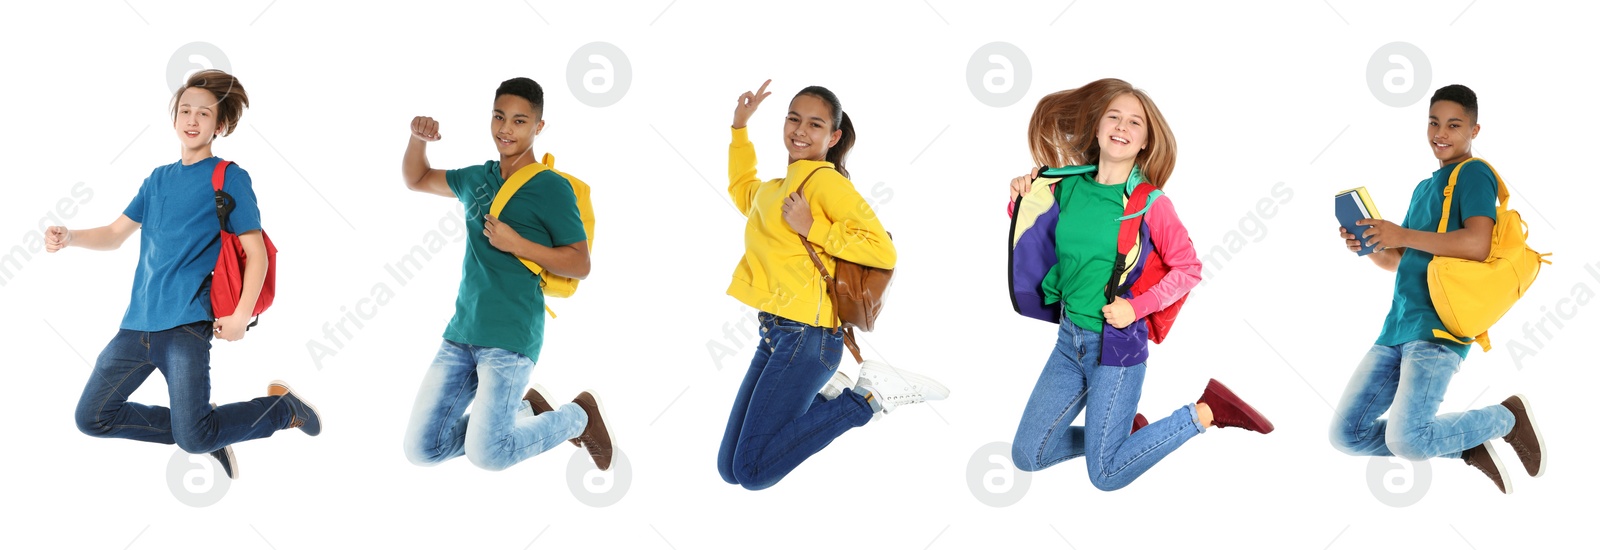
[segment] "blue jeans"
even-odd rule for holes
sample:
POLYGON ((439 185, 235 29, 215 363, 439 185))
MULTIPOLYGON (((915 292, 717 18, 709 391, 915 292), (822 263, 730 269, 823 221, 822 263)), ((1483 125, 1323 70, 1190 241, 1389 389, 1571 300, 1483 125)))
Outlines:
POLYGON ((832 400, 824 400, 818 393, 838 369, 843 347, 843 333, 794 321, 763 312, 759 316, 761 341, 736 397, 719 451, 718 470, 725 481, 754 491, 774 485, 806 459, 852 428, 862 426, 871 420, 874 411, 863 396, 849 390, 832 400))
POLYGON ((1013 464, 1022 471, 1036 471, 1069 459, 1086 456, 1090 480, 1095 487, 1108 491, 1123 488, 1189 439, 1204 431, 1192 403, 1179 408, 1167 417, 1157 420, 1135 433, 1129 435, 1141 392, 1146 367, 1143 363, 1128 367, 1100 365, 1101 334, 1081 328, 1063 317, 1054 349, 1034 388, 1022 416, 1012 447, 1013 464), (1070 425, 1081 414, 1085 415, 1084 427, 1070 425))
POLYGON ((509 350, 464 344, 444 340, 431 366, 423 377, 405 434, 404 451, 410 462, 419 465, 434 465, 465 454, 474 465, 487 470, 500 471, 583 433, 588 421, 586 412, 576 403, 566 403, 552 411, 534 416, 518 416, 534 362, 526 356, 509 350))
POLYGON ((1462 413, 1437 414, 1448 385, 1463 358, 1454 351, 1429 341, 1413 341, 1397 346, 1374 345, 1354 372, 1336 409, 1330 430, 1330 440, 1335 447, 1348 454, 1360 456, 1394 456, 1415 461, 1437 457, 1458 458, 1463 451, 1509 433, 1515 420, 1508 409, 1498 404, 1462 413), (1378 417, 1389 411, 1387 421, 1378 417))
POLYGON ((203 454, 243 441, 268 437, 287 426, 293 416, 287 406, 272 406, 280 400, 275 397, 261 397, 248 401, 214 407, 210 404, 209 355, 213 333, 211 321, 203 321, 155 332, 121 329, 100 354, 75 410, 76 425, 83 433, 96 437, 129 439, 164 444, 175 444, 188 453, 203 454), (128 397, 157 369, 162 373, 168 386, 169 408, 127 401, 128 397))

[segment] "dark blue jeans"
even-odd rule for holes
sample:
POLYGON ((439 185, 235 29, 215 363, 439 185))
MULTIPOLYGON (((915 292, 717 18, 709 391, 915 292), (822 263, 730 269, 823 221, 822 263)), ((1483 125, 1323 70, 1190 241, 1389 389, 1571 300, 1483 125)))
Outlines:
POLYGON ((212 322, 205 321, 154 332, 121 329, 99 356, 76 408, 76 424, 83 433, 97 437, 130 439, 163 444, 176 444, 187 453, 207 453, 237 442, 267 437, 288 425, 292 414, 287 406, 272 406, 280 400, 275 397, 261 397, 249 401, 212 407, 210 403, 209 362, 212 334, 212 322), (168 386, 170 408, 131 402, 127 398, 157 369, 162 373, 168 386))
POLYGON ((718 468, 723 480, 751 490, 764 489, 775 484, 806 459, 852 428, 862 426, 871 420, 873 411, 863 396, 848 390, 834 400, 824 400, 817 393, 837 371, 843 347, 843 333, 805 324, 762 312, 759 316, 761 341, 736 397, 719 453, 718 468))

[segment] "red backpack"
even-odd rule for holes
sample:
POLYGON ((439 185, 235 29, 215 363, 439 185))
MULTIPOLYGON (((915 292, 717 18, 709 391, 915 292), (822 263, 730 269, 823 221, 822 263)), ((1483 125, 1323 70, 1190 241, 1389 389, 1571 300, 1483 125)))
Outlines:
MULTIPOLYGON (((221 248, 215 268, 210 277, 212 313, 215 319, 234 314, 243 292, 243 271, 246 259, 246 255, 237 235, 228 230, 230 215, 235 206, 233 198, 223 190, 226 170, 232 162, 220 159, 213 173, 212 180, 220 230, 221 248)), ((264 230, 262 230, 267 259, 267 272, 252 315, 256 317, 272 305, 275 293, 276 248, 264 230)), ((247 328, 255 326, 258 321, 253 319, 247 328)))

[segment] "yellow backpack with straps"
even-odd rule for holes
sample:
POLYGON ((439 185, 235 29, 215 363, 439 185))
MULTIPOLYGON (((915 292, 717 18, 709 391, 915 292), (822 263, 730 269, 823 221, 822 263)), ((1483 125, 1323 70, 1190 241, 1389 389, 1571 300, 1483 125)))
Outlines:
POLYGON ((1527 246, 1528 226, 1518 212, 1507 208, 1509 193, 1507 186, 1492 166, 1482 159, 1474 157, 1460 163, 1453 169, 1444 192, 1444 200, 1438 232, 1445 234, 1457 178, 1463 167, 1470 162, 1482 162, 1494 174, 1498 188, 1498 202, 1490 252, 1483 262, 1436 255, 1428 265, 1428 287, 1431 300, 1446 330, 1434 329, 1433 336, 1465 344, 1477 342, 1485 352, 1491 349, 1487 330, 1505 314, 1526 291, 1537 276, 1549 253, 1538 253, 1527 246))
MULTIPOLYGON (((525 184, 540 173, 549 170, 565 178, 571 185, 585 232, 587 243, 592 254, 593 249, 595 218, 590 198, 590 188, 588 184, 566 173, 554 169, 554 156, 546 152, 540 162, 531 164, 518 170, 510 176, 497 192, 490 208, 490 215, 498 217, 510 198, 525 184)), ((540 278, 540 285, 546 297, 566 298, 574 294, 579 283, 579 279, 556 275, 547 271, 543 267, 528 259, 518 257, 520 261, 532 272, 540 278)), ((546 305, 546 311, 552 318, 556 317, 555 312, 546 305)))

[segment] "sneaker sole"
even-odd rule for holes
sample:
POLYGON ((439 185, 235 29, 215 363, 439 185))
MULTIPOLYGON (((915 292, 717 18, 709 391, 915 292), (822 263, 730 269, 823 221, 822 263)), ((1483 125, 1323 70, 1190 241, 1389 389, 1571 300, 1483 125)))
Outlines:
POLYGON ((593 399, 602 423, 605 427, 605 432, 610 444, 611 452, 611 463, 607 464, 607 471, 615 462, 615 454, 618 447, 618 439, 612 428, 611 424, 607 422, 609 415, 606 411, 603 399, 591 390, 585 390, 593 399))
MULTIPOLYGON (((227 464, 232 466, 224 466, 224 471, 232 481, 239 479, 240 470, 236 455, 230 445, 220 449, 227 456, 228 460, 227 464)), ((210 404, 213 411, 219 406, 213 400, 210 404)), ((211 453, 207 453, 209 457, 211 453)), ((220 461, 218 465, 222 465, 220 461)))
MULTIPOLYGON (((948 388, 930 377, 896 368, 883 363, 876 363, 884 366, 872 368, 871 371, 886 371, 891 375, 896 376, 909 383, 922 389, 924 401, 934 401, 946 399, 950 392, 948 388)), ((870 379, 874 378, 864 374, 869 370, 864 367, 862 378, 870 379)))
MULTIPOLYGON (((1245 415, 1251 422, 1261 427, 1261 430, 1251 430, 1263 434, 1268 434, 1275 430, 1275 426, 1261 413, 1252 406, 1240 398, 1221 382, 1215 380, 1216 394, 1225 400, 1239 407, 1241 413, 1245 415)), ((1212 423, 1215 424, 1215 418, 1212 423)))
POLYGON ((1513 493, 1513 486, 1511 478, 1508 471, 1492 445, 1486 443, 1484 446, 1486 452, 1494 466, 1501 474, 1502 483, 1504 484, 1504 494, 1509 495, 1513 493))
MULTIPOLYGON (((224 467, 224 472, 231 480, 235 480, 239 479, 240 473, 240 466, 231 445, 220 450, 228 457, 228 464, 231 464, 231 468, 224 467)), ((221 465, 220 460, 218 465, 221 465)))
POLYGON ((275 380, 268 385, 271 386, 276 385, 286 388, 286 395, 292 395, 305 406, 310 409, 317 419, 317 428, 316 433, 311 433, 305 430, 303 425, 299 429, 308 435, 314 437, 321 434, 322 426, 322 418, 318 409, 311 403, 303 399, 296 395, 292 387, 282 380, 275 380))
POLYGON ((1532 474, 1531 477, 1537 478, 1542 476, 1546 469, 1546 465, 1548 462, 1548 457, 1542 433, 1532 411, 1531 402, 1525 395, 1519 394, 1515 395, 1522 403, 1523 411, 1527 418, 1530 427, 1532 431, 1540 458, 1538 471, 1532 474))

